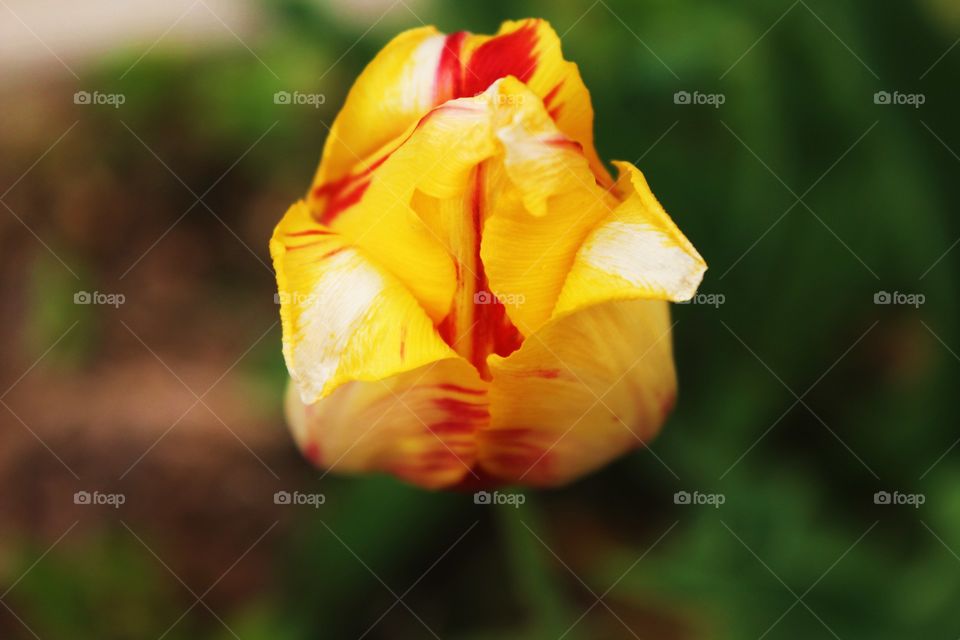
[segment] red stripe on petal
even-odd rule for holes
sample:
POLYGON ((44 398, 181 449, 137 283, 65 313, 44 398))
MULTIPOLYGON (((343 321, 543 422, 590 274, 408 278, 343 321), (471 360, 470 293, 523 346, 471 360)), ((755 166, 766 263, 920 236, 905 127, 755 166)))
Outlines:
POLYGON ((553 102, 558 95, 565 81, 566 80, 561 80, 558 84, 553 87, 543 98, 544 106, 550 109, 554 107, 553 102))
POLYGON ((453 418, 464 421, 473 420, 484 420, 489 417, 489 413, 485 405, 479 405, 452 398, 443 397, 433 400, 434 405, 440 408, 446 412, 453 418))
POLYGON ((304 457, 313 464, 318 466, 322 464, 322 452, 319 444, 315 441, 311 441, 306 444, 303 450, 304 457))
POLYGON ((468 62, 463 78, 463 92, 461 97, 472 96, 484 91, 496 80, 512 74, 523 82, 528 82, 538 64, 534 52, 538 39, 536 22, 530 22, 513 32, 492 38, 476 49, 468 62))
POLYGON ((583 146, 577 141, 561 136, 562 137, 550 138, 544 141, 544 143, 551 146, 561 148, 566 148, 574 151, 578 153, 583 153, 583 146))
POLYGON ((447 35, 444 44, 438 64, 435 83, 435 104, 440 104, 454 98, 462 95, 463 79, 463 63, 461 59, 462 46, 467 34, 465 30, 447 35))
MULTIPOLYGON (((476 312, 476 322, 473 329, 472 354, 471 361, 484 379, 489 379, 489 370, 486 363, 486 356, 492 353, 505 357, 520 347, 522 340, 519 332, 506 315, 505 307, 494 295, 488 304, 474 305, 476 312)), ((485 165, 481 164, 477 167, 472 204, 472 219, 476 241, 475 280, 475 292, 489 292, 489 284, 480 254, 485 202, 483 196, 485 165)))
POLYGON ((561 375, 561 371, 557 369, 541 369, 537 370, 526 371, 527 375, 547 379, 556 379, 561 375))
POLYGON ((331 183, 331 188, 325 192, 323 187, 317 189, 314 195, 327 196, 326 203, 319 217, 319 223, 328 225, 339 216, 342 212, 360 202, 364 193, 371 183, 368 179, 349 190, 345 189, 350 180, 338 189, 336 183, 331 183))
MULTIPOLYGON (((370 183, 369 179, 365 180, 392 155, 395 149, 380 157, 365 169, 358 173, 344 176, 338 179, 315 187, 312 192, 313 197, 326 201, 318 218, 319 223, 328 224, 344 211, 359 202, 370 183)), ((330 232, 316 231, 315 233, 332 233, 330 232)))
POLYGON ((358 173, 346 175, 335 180, 316 186, 312 191, 312 197, 323 202, 319 215, 314 216, 321 224, 330 224, 342 213, 359 202, 373 178, 371 174, 388 160, 395 151, 407 143, 415 132, 428 122, 430 118, 441 112, 450 111, 474 111, 470 107, 454 104, 444 104, 434 108, 423 116, 417 124, 399 144, 358 173))
POLYGON ((555 122, 558 118, 564 103, 554 104, 565 81, 563 79, 556 85, 544 96, 543 101, 544 105, 548 111, 548 114, 555 122))
POLYGON ((314 241, 316 242, 311 242, 299 245, 284 245, 287 251, 293 251, 301 249, 313 247, 319 245, 323 243, 323 241, 314 241))

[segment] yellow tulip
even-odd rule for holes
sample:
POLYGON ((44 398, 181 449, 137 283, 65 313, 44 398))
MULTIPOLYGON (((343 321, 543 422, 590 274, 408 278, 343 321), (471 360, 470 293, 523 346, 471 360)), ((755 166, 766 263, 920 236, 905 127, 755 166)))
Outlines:
POLYGON ((331 129, 316 178, 306 198, 290 207, 269 242, 280 292, 284 355, 291 378, 286 414, 298 446, 317 466, 343 472, 386 472, 427 488, 506 483, 546 486, 565 483, 652 439, 676 400, 668 302, 692 298, 707 266, 660 206, 639 170, 627 162, 615 162, 620 177, 613 181, 593 148, 591 99, 575 64, 563 59, 558 36, 544 20, 505 22, 497 35, 443 34, 430 26, 401 33, 384 48, 357 79, 331 129))

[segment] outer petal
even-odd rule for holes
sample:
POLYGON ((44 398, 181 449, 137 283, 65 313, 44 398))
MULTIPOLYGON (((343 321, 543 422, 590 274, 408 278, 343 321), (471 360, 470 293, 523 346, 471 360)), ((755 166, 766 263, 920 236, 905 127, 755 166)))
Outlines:
POLYGON ((384 47, 368 65, 354 83, 325 143, 322 162, 314 186, 337 180, 350 172, 357 163, 373 158, 375 152, 403 134, 409 127, 438 103, 436 93, 436 72, 443 53, 446 37, 431 26, 409 30, 400 34, 384 47))
POLYGON ((476 431, 488 421, 486 387, 472 367, 462 359, 440 361, 386 379, 373 382, 350 382, 338 388, 328 397, 314 404, 305 405, 292 386, 287 395, 287 416, 296 442, 307 457, 318 466, 341 472, 382 471, 396 475, 412 483, 428 488, 438 488, 452 485, 475 473, 472 469, 476 462, 476 431))
POLYGON ((456 355, 438 336, 430 319, 414 298, 397 279, 373 263, 336 233, 314 221, 302 201, 291 208, 276 229, 270 245, 278 282, 283 330, 283 346, 287 367, 304 401, 309 403, 328 395, 340 385, 353 380, 378 380, 456 355))
POLYGON ((485 471, 504 481, 540 485, 560 485, 604 464, 621 453, 654 437, 673 404, 676 391, 667 303, 661 301, 637 300, 601 304, 552 322, 526 340, 520 349, 506 358, 490 356, 490 368, 493 375, 490 394, 491 426, 480 433, 480 464, 485 471))
POLYGON ((578 253, 554 312, 554 317, 597 303, 614 299, 651 298, 678 301, 686 300, 693 296, 707 268, 705 262, 668 216, 651 192, 642 174, 631 163, 617 162, 621 174, 617 186, 625 195, 623 202, 591 232, 578 253))
POLYGON ((288 419, 301 450, 317 465, 343 471, 386 471, 429 489, 447 486, 461 481, 476 463, 476 431, 488 423, 487 388, 475 369, 441 340, 428 316, 401 283, 330 229, 316 222, 302 201, 290 209, 276 230, 270 243, 279 285, 284 338, 284 353, 292 380, 287 399, 288 419))
POLYGON ((508 315, 523 335, 529 336, 550 318, 578 250, 590 231, 611 209, 605 198, 585 189, 576 189, 552 198, 547 215, 542 218, 535 217, 517 203, 511 206, 507 203, 495 209, 485 225, 482 245, 482 254, 492 293, 505 303, 508 315))

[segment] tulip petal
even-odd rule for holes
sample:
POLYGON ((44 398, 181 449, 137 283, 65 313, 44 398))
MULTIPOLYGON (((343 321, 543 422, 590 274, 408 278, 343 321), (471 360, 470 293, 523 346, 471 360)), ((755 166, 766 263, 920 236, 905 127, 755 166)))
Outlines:
POLYGON ((438 103, 436 93, 436 71, 444 52, 446 36, 431 26, 409 30, 398 35, 385 46, 367 66, 354 83, 341 110, 335 120, 325 144, 321 166, 314 183, 314 187, 343 178, 360 162, 372 160, 376 152, 400 136, 413 124, 438 103))
POLYGON ((490 96, 500 105, 495 111, 495 134, 503 147, 502 172, 490 171, 492 178, 499 177, 502 183, 493 190, 501 194, 519 194, 512 198, 501 195, 492 206, 484 229, 481 253, 493 293, 507 303, 507 313, 524 336, 533 333, 550 317, 578 250, 592 228, 613 210, 617 203, 613 195, 597 184, 579 144, 563 135, 549 116, 542 102, 514 78, 508 78, 496 83, 497 93, 490 96))
POLYGON ((631 163, 617 162, 620 175, 616 186, 625 194, 623 202, 593 230, 580 249, 554 310, 554 317, 600 302, 616 299, 647 298, 682 301, 693 296, 707 268, 702 258, 669 217, 654 196, 642 174, 631 163))
POLYGON ((516 77, 544 102, 550 116, 564 135, 579 144, 585 152, 591 169, 603 184, 609 185, 612 181, 594 149, 593 136, 593 110, 589 93, 580 75, 577 65, 563 58, 561 40, 548 22, 540 19, 526 19, 518 21, 505 21, 495 36, 473 36, 465 43, 463 57, 467 62, 463 73, 464 95, 474 95, 487 89, 495 80, 508 76, 516 77))
POLYGON ((307 458, 317 466, 340 472, 359 472, 380 471, 390 473, 425 488, 439 488, 454 485, 475 472, 472 468, 476 462, 476 431, 489 420, 486 386, 471 366, 460 358, 440 361, 381 380, 370 382, 357 381, 346 383, 317 403, 305 404, 292 386, 287 392, 287 418, 298 446, 307 458))
POLYGON ((634 300, 604 303, 548 323, 542 330, 527 338, 520 349, 506 358, 491 356, 490 427, 480 432, 479 457, 482 469, 503 481, 545 486, 561 484, 598 467, 614 457, 653 438, 675 402, 676 386, 670 334, 669 311, 666 302, 651 300, 634 300))
POLYGON ((411 127, 400 144, 385 152, 381 159, 347 178, 355 186, 337 187, 335 193, 352 193, 350 189, 360 189, 358 196, 331 212, 331 203, 336 204, 336 196, 325 192, 326 186, 315 189, 309 201, 315 217, 339 233, 376 260, 406 285, 437 324, 448 314, 457 281, 457 268, 451 256, 449 238, 428 226, 411 207, 411 200, 417 191, 437 198, 456 198, 469 187, 473 168, 496 151, 490 128, 490 119, 484 104, 468 99, 447 102, 432 110, 411 127))
POLYGON ((405 286, 385 270, 374 263, 333 230, 315 222, 305 204, 301 202, 292 206, 275 230, 270 246, 277 277, 283 334, 283 349, 287 366, 304 402, 310 403, 328 395, 340 385, 353 380, 377 380, 457 355, 438 337, 431 320, 405 286))

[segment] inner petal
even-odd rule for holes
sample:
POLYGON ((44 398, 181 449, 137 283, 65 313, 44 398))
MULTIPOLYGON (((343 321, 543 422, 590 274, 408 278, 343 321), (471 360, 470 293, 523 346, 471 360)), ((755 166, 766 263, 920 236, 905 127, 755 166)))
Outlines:
POLYGON ((483 379, 491 379, 486 357, 492 353, 505 357, 520 347, 523 337, 507 316, 503 303, 495 292, 491 291, 480 253, 483 226, 490 214, 490 202, 494 195, 489 175, 495 166, 491 161, 485 161, 475 166, 468 188, 460 195, 452 198, 434 198, 418 190, 414 194, 411 205, 445 246, 454 260, 457 278, 455 292, 449 313, 437 327, 442 339, 477 369, 483 379))

